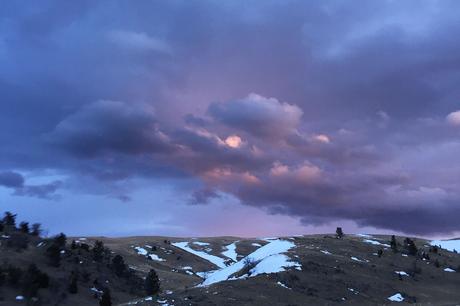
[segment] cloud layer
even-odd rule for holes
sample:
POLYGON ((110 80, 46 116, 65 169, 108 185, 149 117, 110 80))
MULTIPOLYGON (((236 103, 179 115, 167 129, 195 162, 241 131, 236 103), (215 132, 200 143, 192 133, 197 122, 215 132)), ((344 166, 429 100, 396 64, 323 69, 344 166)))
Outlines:
POLYGON ((460 154, 459 75, 460 55, 458 1, 371 2, 356 4, 338 1, 306 2, 221 3, 209 1, 183 3, 140 1, 135 4, 119 2, 95 2, 61 3, 46 1, 25 7, 11 2, 0 13, 0 93, 3 101, 0 105, 0 187, 14 198, 49 199, 67 202, 66 191, 83 198, 89 195, 107 197, 117 207, 133 202, 147 204, 131 196, 148 185, 151 194, 142 196, 146 199, 154 198, 164 184, 174 189, 175 200, 190 204, 223 205, 229 197, 251 209, 261 209, 272 214, 292 216, 306 225, 322 226, 336 222, 353 222, 362 227, 372 227, 423 235, 460 233, 455 217, 460 214, 460 154))

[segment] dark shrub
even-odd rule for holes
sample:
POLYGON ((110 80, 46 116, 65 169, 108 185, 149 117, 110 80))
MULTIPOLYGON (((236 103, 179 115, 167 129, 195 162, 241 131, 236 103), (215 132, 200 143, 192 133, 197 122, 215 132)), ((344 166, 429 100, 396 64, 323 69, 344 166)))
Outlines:
POLYGON ((123 257, 120 255, 116 255, 112 260, 112 267, 114 271, 117 276, 122 276, 127 270, 127 266, 124 261, 123 257))
POLYGON ((341 227, 337 227, 336 232, 336 237, 340 239, 344 236, 344 235, 343 231, 341 227))
POLYGON ((108 289, 104 289, 103 292, 101 299, 99 303, 100 306, 110 306, 112 305, 110 293, 109 289, 107 288, 108 289))
POLYGON ((145 285, 144 285, 147 295, 154 295, 158 293, 160 289, 160 282, 157 274, 155 270, 151 269, 147 276, 145 280, 145 285))

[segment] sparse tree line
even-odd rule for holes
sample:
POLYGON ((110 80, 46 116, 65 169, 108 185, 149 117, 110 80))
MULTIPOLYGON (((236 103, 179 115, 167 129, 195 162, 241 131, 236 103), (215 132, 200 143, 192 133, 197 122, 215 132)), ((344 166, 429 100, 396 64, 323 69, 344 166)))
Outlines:
MULTIPOLYGON (((99 306, 112 306, 110 290, 104 281, 100 278, 107 277, 107 273, 113 273, 118 279, 126 281, 131 293, 141 295, 139 288, 144 288, 144 292, 148 295, 156 295, 160 290, 160 282, 156 271, 151 269, 144 280, 137 276, 134 271, 130 269, 121 255, 113 255, 110 249, 104 246, 104 242, 97 240, 92 247, 89 244, 73 240, 68 248, 66 235, 61 233, 51 238, 40 238, 42 231, 40 223, 35 223, 30 226, 28 222, 21 222, 17 227, 16 220, 16 215, 10 212, 6 212, 0 222, 0 249, 5 248, 19 253, 29 248, 30 243, 45 257, 46 266, 50 269, 71 270, 62 296, 64 297, 68 294, 78 294, 80 285, 85 284, 88 290, 91 279, 94 278, 92 285, 94 295, 99 301, 99 306), (85 267, 88 262, 95 266, 97 272, 94 276, 85 267)), ((39 269, 35 263, 30 264, 26 269, 4 261, 0 266, 0 286, 7 286, 19 290, 23 297, 27 299, 30 305, 40 305, 39 289, 51 288, 53 281, 47 273, 39 269)), ((54 282, 54 286, 62 286, 62 280, 54 282)))
MULTIPOLYGON (((395 235, 392 235, 389 242, 391 251, 395 254, 397 253, 406 254, 404 255, 415 257, 410 273, 413 275, 421 273, 421 269, 417 262, 419 259, 427 261, 431 260, 433 256, 439 257, 440 255, 438 246, 430 245, 427 252, 423 249, 419 249, 416 244, 414 240, 410 238, 405 238, 402 243, 398 242, 395 235)), ((336 232, 336 239, 342 239, 345 235, 341 227, 337 227, 336 232)), ((441 267, 440 263, 439 258, 434 258, 433 265, 437 268, 441 267)), ((378 249, 377 255, 380 259, 384 254, 384 249, 378 249)), ((399 275, 401 281, 403 276, 399 275)), ((453 253, 458 253, 455 249, 453 253)), ((460 266, 456 269, 460 271, 460 266)))

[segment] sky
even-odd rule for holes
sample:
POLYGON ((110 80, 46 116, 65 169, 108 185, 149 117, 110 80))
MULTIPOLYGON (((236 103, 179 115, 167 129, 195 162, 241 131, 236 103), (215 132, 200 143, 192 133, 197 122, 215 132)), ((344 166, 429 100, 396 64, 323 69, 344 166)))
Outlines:
POLYGON ((460 38, 459 1, 223 1, 42 1, 4 1, 0 14, 0 208, 18 213, 18 219, 39 222, 51 233, 63 231, 71 235, 263 236, 333 232, 338 225, 347 233, 398 233, 427 237, 451 237, 460 234, 460 38))

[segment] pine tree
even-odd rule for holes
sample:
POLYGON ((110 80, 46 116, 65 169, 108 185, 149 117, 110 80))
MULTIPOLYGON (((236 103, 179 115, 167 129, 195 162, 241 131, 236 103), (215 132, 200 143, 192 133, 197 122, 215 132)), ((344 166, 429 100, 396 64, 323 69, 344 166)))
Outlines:
POLYGON ((46 253, 48 257, 50 265, 53 266, 57 267, 60 265, 61 255, 61 251, 64 247, 65 249, 66 241, 66 235, 62 233, 53 238, 52 241, 51 245, 47 248, 46 253))
POLYGON ((340 239, 344 236, 344 234, 341 227, 337 227, 336 232, 336 237, 340 239))
POLYGON ((147 276, 145 280, 145 290, 148 296, 149 295, 154 295, 158 293, 160 289, 160 282, 157 274, 155 270, 151 269, 147 276))
POLYGON ((395 254, 398 250, 397 249, 397 242, 394 234, 393 236, 392 234, 391 239, 391 243, 390 241, 391 248, 395 254))
POLYGON ((14 227, 16 226, 16 214, 12 214, 12 213, 8 211, 6 212, 5 212, 3 220, 4 225, 14 227))
POLYGON ((100 306, 112 306, 111 298, 109 289, 107 288, 105 289, 104 290, 101 299, 99 303, 100 306))
POLYGON ((93 259, 98 262, 102 261, 103 257, 104 259, 105 248, 103 242, 98 240, 99 241, 96 241, 94 246, 92 250, 93 255, 93 259))
POLYGON ((39 223, 35 223, 31 225, 33 226, 32 227, 31 234, 35 236, 39 236, 40 235, 42 231, 41 228, 41 224, 39 223))
POLYGON ((122 276, 123 274, 127 269, 127 267, 122 256, 120 255, 116 255, 112 260, 112 266, 116 275, 118 276, 122 276))
POLYGON ((20 223, 20 227, 19 227, 21 232, 28 234, 29 232, 29 223, 27 222, 22 222, 20 223))
POLYGON ((415 256, 416 255, 417 255, 418 250, 413 240, 407 238, 406 243, 407 241, 407 248, 409 255, 415 256))

